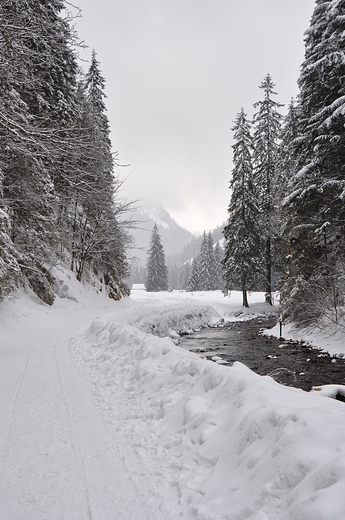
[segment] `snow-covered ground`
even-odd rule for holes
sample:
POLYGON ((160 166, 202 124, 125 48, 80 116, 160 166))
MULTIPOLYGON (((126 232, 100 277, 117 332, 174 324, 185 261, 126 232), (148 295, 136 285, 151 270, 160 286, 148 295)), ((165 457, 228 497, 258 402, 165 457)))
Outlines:
MULTIPOLYGON (((322 330, 314 327, 309 330, 303 329, 296 329, 292 324, 288 324, 282 327, 282 336, 287 339, 300 340, 305 340, 312 346, 321 350, 329 352, 332 355, 341 357, 345 357, 345 338, 343 333, 339 331, 335 333, 335 327, 332 325, 322 330)), ((279 337, 280 331, 280 327, 278 323, 274 328, 265 333, 279 337)))
MULTIPOLYGON (((150 294, 134 290, 131 297, 116 303, 82 286, 61 272, 61 295, 51 308, 41 304, 31 295, 21 293, 20 297, 0 303, 0 386, 1 400, 0 423, 0 520, 169 520, 186 519, 209 520, 345 520, 345 405, 316 392, 310 393, 280 385, 270 378, 258 376, 238 362, 230 368, 206 361, 176 345, 177 331, 187 331, 222 318, 226 321, 243 318, 240 294, 236 293, 225 299, 220 292, 190 294, 181 292, 150 294)), ((247 317, 270 312, 261 294, 252 294, 247 317)))

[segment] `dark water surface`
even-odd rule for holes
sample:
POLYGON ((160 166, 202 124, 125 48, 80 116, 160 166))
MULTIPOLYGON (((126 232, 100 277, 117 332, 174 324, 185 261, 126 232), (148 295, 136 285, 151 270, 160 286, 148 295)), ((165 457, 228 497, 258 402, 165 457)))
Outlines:
POLYGON ((276 323, 276 315, 266 318, 260 318, 242 322, 226 323, 224 327, 206 328, 192 334, 181 337, 180 346, 190 351, 196 352, 210 360, 231 366, 235 361, 240 361, 255 372, 261 375, 269 375, 282 384, 299 388, 309 391, 315 386, 329 384, 340 384, 345 385, 345 358, 334 357, 307 344, 293 341, 264 336, 260 335, 260 330, 273 327, 276 323))

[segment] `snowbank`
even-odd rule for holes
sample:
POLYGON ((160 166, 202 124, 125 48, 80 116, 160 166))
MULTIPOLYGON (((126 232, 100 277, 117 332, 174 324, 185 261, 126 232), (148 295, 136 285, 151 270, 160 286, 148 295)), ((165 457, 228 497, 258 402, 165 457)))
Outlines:
MULTIPOLYGON (((304 341, 313 347, 327 352, 333 356, 337 356, 341 358, 345 357, 345 337, 343 332, 334 330, 334 326, 326 327, 322 330, 316 330, 316 328, 310 329, 298 329, 292 324, 285 324, 282 329, 282 336, 286 339, 292 339, 296 341, 304 341)), ((274 328, 266 330, 263 333, 267 335, 271 335, 279 338, 280 332, 279 322, 274 328)))
MULTIPOLYGON (((183 330, 210 317, 215 320, 239 312, 237 303, 214 294, 187 295, 183 293, 140 294, 137 290, 134 301, 120 303, 115 311, 96 320, 71 342, 71 350, 85 381, 89 382, 94 401, 102 410, 113 437, 139 490, 149 481, 151 490, 147 504, 152 512, 150 519, 251 520, 343 520, 345 508, 345 404, 324 397, 321 392, 306 393, 300 390, 281 386, 269 377, 260 377, 238 362, 230 368, 211 363, 176 346, 171 339, 162 335, 174 336, 172 330, 183 330), (147 333, 155 329, 159 329, 157 337, 147 333)), ((258 303, 258 310, 249 312, 266 312, 265 305, 258 303)))

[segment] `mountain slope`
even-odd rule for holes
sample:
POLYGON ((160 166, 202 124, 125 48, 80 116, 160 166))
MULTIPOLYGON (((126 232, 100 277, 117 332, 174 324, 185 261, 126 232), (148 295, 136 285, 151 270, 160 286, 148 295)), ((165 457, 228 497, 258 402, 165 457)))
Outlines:
POLYGON ((136 228, 131 231, 135 241, 135 246, 133 251, 134 255, 138 260, 141 265, 146 265, 147 251, 149 247, 152 230, 155 222, 157 226, 161 237, 164 250, 166 257, 176 254, 189 244, 192 240, 196 238, 192 233, 179 226, 166 210, 162 206, 158 207, 154 206, 146 206, 139 209, 132 214, 132 220, 136 222, 136 228))

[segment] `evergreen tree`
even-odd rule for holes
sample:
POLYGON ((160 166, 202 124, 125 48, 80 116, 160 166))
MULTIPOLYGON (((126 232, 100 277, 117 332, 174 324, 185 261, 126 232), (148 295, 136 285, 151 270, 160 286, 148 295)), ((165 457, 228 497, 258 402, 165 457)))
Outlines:
POLYGON ((192 262, 192 266, 190 276, 188 280, 187 286, 187 290, 191 292, 200 290, 199 289, 199 268, 198 261, 197 257, 194 257, 192 262))
POLYGON ((155 224, 153 228, 148 254, 147 269, 147 274, 145 282, 145 287, 148 292, 168 291, 168 270, 166 264, 164 251, 157 225, 155 224))
POLYGON ((84 267, 86 262, 92 263, 93 267, 102 272, 113 297, 127 293, 127 288, 121 281, 127 274, 128 269, 125 251, 129 238, 120 222, 119 217, 125 208, 117 197, 117 191, 121 184, 119 180, 114 176, 114 160, 111 149, 110 130, 104 100, 105 81, 101 73, 95 51, 93 51, 90 66, 85 78, 85 85, 80 87, 80 95, 84 112, 83 119, 84 137, 90 144, 90 154, 85 157, 83 166, 84 174, 82 187, 75 190, 75 207, 76 211, 72 212, 73 218, 73 233, 72 270, 75 264, 77 272, 77 279, 81 279, 84 267))
POLYGON ((292 175, 296 168, 296 163, 295 142, 298 136, 299 115, 299 111, 293 98, 292 98, 288 107, 288 112, 284 119, 282 126, 277 161, 277 172, 273 194, 274 204, 280 208, 284 205, 284 200, 289 192, 289 186, 292 175))
POLYGON ((175 263, 170 263, 172 264, 167 264, 168 272, 168 284, 170 288, 175 289, 180 289, 180 266, 179 266, 175 263))
POLYGON ((265 248, 266 274, 266 301, 272 305, 272 265, 274 261, 272 252, 273 244, 276 235, 274 211, 273 195, 277 172, 277 160, 282 117, 278 110, 282 105, 271 98, 275 94, 274 89, 275 85, 268 73, 261 83, 260 87, 264 92, 264 99, 254 104, 254 108, 258 109, 254 116, 254 123, 255 127, 254 136, 254 164, 255 182, 259 199, 261 212, 261 218, 265 248))
MULTIPOLYGON (((127 272, 127 260, 125 250, 128 244, 128 236, 119 218, 127 205, 118 198, 120 183, 113 175, 114 160, 109 137, 109 127, 102 102, 104 82, 99 70, 95 52, 85 84, 77 88, 78 67, 76 58, 74 32, 62 14, 65 4, 63 0, 2 0, 0 7, 0 163, 1 179, 0 208, 3 212, 1 226, 3 254, 2 261, 14 265, 11 259, 15 259, 23 274, 40 297, 45 294, 47 303, 52 303, 53 298, 45 265, 54 264, 58 256, 63 262, 70 251, 73 257, 71 263, 80 280, 86 263, 95 271, 100 271, 109 285, 109 294, 116 298, 128 292, 122 281, 127 272)), ((18 282, 18 269, 13 268, 6 273, 13 273, 13 280, 7 284, 13 288, 18 282)))
POLYGON ((113 173, 114 161, 110 136, 110 129, 108 119, 106 115, 105 94, 105 80, 102 75, 100 69, 100 63, 97 61, 95 49, 92 53, 90 66, 85 78, 87 116, 89 132, 89 141, 93 143, 92 150, 92 157, 89 161, 89 170, 95 177, 96 186, 102 197, 104 199, 109 186, 111 186, 113 181, 113 173))
POLYGON ((299 81, 300 90, 298 135, 293 143, 296 160, 286 204, 289 219, 287 229, 287 237, 289 241, 289 267, 287 281, 284 288, 283 309, 283 317, 288 317, 302 325, 314 323, 327 314, 329 318, 337 322, 339 307, 343 300, 345 292, 344 271, 344 224, 345 134, 345 2, 340 0, 317 0, 305 41, 305 59, 302 65, 299 81))
POLYGON ((219 290, 223 290, 224 286, 222 263, 222 261, 224 256, 223 251, 219 243, 219 241, 218 240, 214 249, 215 267, 215 289, 219 290))
POLYGON ((59 16, 64 4, 60 1, 4 0, 0 7, 0 165, 4 175, 3 194, 9 218, 9 235, 24 274, 41 271, 42 264, 47 261, 58 239, 59 232, 54 219, 56 203, 55 179, 58 171, 62 172, 61 161, 68 154, 61 152, 64 141, 60 130, 67 121, 71 123, 75 114, 74 98, 77 66, 75 56, 71 47, 72 33, 67 23, 59 16))
POLYGON ((207 236, 206 231, 204 231, 200 248, 199 261, 199 291, 209 291, 214 290, 215 286, 214 277, 214 263, 215 265, 214 259, 213 244, 212 237, 210 233, 207 236))
POLYGON ((257 202, 258 198, 253 176, 252 157, 252 140, 249 123, 242 108, 235 120, 233 128, 235 141, 233 147, 233 162, 234 166, 230 183, 230 187, 232 191, 228 212, 228 222, 224 229, 224 237, 226 241, 223 263, 227 289, 241 288, 243 297, 243 306, 248 307, 247 291, 257 288, 263 278, 263 260, 261 250, 259 207, 257 202))
POLYGON ((273 188, 272 198, 274 209, 274 219, 276 228, 278 233, 274 238, 272 247, 274 262, 274 283, 282 292, 287 272, 287 266, 286 262, 288 247, 288 241, 287 237, 288 233, 289 225, 288 211, 285 205, 285 200, 289 193, 289 188, 293 172, 296 166, 296 156, 294 148, 295 141, 298 136, 299 110, 293 98, 288 107, 288 112, 283 121, 277 161, 275 184, 273 188))
POLYGON ((179 286, 178 288, 182 290, 188 290, 188 284, 191 274, 191 270, 192 270, 190 262, 184 262, 180 269, 180 281, 179 286))
POLYGON ((212 289, 210 290, 214 290, 217 289, 217 270, 218 268, 217 263, 217 259, 215 253, 213 238, 211 231, 210 230, 207 236, 208 242, 208 253, 210 269, 211 279, 211 285, 212 289))

